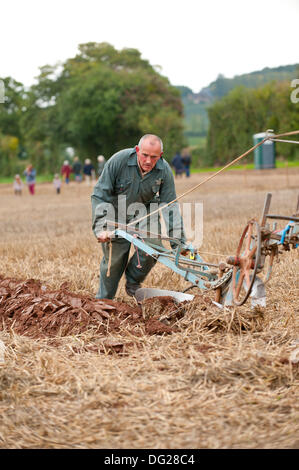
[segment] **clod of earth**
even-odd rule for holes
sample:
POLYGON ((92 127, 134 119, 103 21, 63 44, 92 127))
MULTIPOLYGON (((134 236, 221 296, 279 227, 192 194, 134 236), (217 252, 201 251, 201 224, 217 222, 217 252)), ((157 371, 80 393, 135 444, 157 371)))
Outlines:
MULTIPOLYGON (((20 280, 0 276, 0 329, 11 328, 18 334, 36 338, 73 335, 82 333, 91 327, 96 334, 120 333, 121 324, 125 322, 127 326, 134 328, 137 324, 143 324, 145 334, 151 335, 156 334, 171 334, 175 329, 166 320, 182 310, 172 298, 166 297, 147 300, 143 306, 136 305, 132 306, 126 303, 107 299, 99 300, 87 295, 81 295, 70 292, 65 282, 59 290, 53 291, 39 281, 34 279, 20 280)), ((115 345, 116 350, 120 345, 115 345)))

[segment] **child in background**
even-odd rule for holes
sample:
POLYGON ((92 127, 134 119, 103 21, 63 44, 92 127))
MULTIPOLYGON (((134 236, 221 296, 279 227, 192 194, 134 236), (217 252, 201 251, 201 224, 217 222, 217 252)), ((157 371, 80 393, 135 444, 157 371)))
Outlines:
POLYGON ((58 174, 56 173, 54 176, 53 183, 54 186, 56 190, 57 195, 58 194, 60 194, 61 188, 61 180, 58 174))
POLYGON ((72 167, 69 164, 68 160, 65 160, 61 169, 61 174, 63 177, 66 184, 69 184, 70 179, 70 175, 72 171, 72 167))
POLYGON ((13 184, 14 191, 15 195, 17 195, 21 196, 22 194, 23 185, 22 180, 21 181, 20 175, 16 174, 15 177, 13 184))
POLYGON ((32 164, 29 164, 24 172, 25 178, 26 176, 26 181, 28 186, 29 192, 32 195, 36 194, 35 193, 36 173, 36 171, 33 167, 32 164))

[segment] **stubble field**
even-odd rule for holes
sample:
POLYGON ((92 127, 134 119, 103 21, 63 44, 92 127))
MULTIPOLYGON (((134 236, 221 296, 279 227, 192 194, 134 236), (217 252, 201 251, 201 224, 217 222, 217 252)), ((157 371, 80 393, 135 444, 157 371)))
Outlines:
MULTIPOLYGON (((15 196, 10 185, 0 185, 0 339, 5 348, 0 366, 0 448, 103 448, 108 449, 299 448, 298 374, 299 340, 299 250, 282 253, 267 287, 267 306, 253 311, 247 302, 245 306, 221 310, 211 303, 212 294, 205 293, 185 306, 175 318, 155 329, 149 327, 149 317, 155 315, 159 306, 152 303, 141 316, 133 300, 125 294, 124 281, 120 284, 116 300, 127 307, 120 315, 108 307, 89 324, 87 306, 91 305, 98 287, 98 276, 101 251, 91 230, 91 186, 72 184, 63 187, 61 195, 56 195, 51 184, 37 185, 35 197, 30 196, 25 188, 21 198, 15 196), (51 302, 33 317, 28 300, 38 304, 46 292, 51 293, 55 305, 68 301, 68 326, 74 318, 77 328, 69 329, 61 322, 53 334, 51 319, 60 317, 57 312, 46 314, 51 302), (26 319, 19 304, 20 294, 26 303, 26 319), (4 301, 13 305, 9 312, 2 308, 4 301), (23 314, 23 324, 17 323, 23 314)), ((259 221, 267 191, 272 193, 271 213, 290 215, 294 212, 299 192, 299 170, 294 168, 289 170, 227 171, 184 198, 182 202, 203 201, 203 243, 201 249, 204 260, 216 263, 235 253, 240 236, 248 220, 256 216, 259 221)), ((156 264, 143 286, 182 291, 189 285, 162 265, 156 264)), ((177 193, 181 194, 204 179, 208 175, 196 174, 176 180, 177 193)))

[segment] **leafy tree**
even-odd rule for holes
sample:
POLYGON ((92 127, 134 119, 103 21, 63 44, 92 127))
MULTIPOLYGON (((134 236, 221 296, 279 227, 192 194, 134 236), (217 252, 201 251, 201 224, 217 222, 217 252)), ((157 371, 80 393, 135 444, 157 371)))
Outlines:
POLYGON ((79 45, 79 52, 76 56, 57 66, 44 66, 38 79, 38 84, 32 87, 28 99, 30 103, 23 119, 23 126, 26 131, 27 141, 33 143, 38 141, 45 145, 50 153, 57 153, 57 146, 65 147, 72 146, 83 158, 88 157, 95 160, 96 156, 101 153, 108 157, 121 148, 133 146, 144 133, 155 132, 164 140, 166 153, 171 158, 176 148, 183 146, 183 110, 180 94, 174 87, 170 86, 168 79, 160 75, 146 60, 142 59, 140 52, 135 49, 125 49, 118 51, 112 46, 106 43, 88 43, 79 45))
POLYGON ((26 94, 24 86, 19 82, 15 81, 12 77, 2 78, 5 86, 5 93, 4 102, 0 106, 0 128, 2 133, 6 135, 16 136, 20 139, 21 138, 20 119, 23 111, 26 98, 26 94))
POLYGON ((20 146, 23 142, 21 124, 21 117, 24 110, 26 99, 26 92, 24 86, 19 82, 10 77, 2 78, 5 88, 4 103, 0 103, 0 170, 1 174, 7 176, 20 171, 22 167, 18 158, 20 150, 20 146))
MULTIPOLYGON (((275 133, 282 133, 299 129, 299 107, 290 101, 290 82, 273 82, 256 89, 250 89, 243 87, 236 88, 220 100, 216 101, 208 110, 210 125, 207 142, 207 158, 210 164, 224 164, 230 161, 243 152, 253 146, 253 134, 273 129, 275 133)), ((277 144, 277 153, 293 159, 296 154, 296 145, 277 144)), ((249 157, 253 160, 253 154, 249 157)))

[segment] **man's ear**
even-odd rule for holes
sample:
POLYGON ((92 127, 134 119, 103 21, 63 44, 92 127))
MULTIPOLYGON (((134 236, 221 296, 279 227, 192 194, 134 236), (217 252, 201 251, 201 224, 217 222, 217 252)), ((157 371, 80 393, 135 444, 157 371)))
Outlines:
POLYGON ((164 152, 161 152, 160 155, 161 158, 164 152))
POLYGON ((136 144, 135 148, 136 152, 139 152, 139 148, 136 144))

